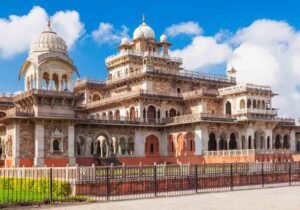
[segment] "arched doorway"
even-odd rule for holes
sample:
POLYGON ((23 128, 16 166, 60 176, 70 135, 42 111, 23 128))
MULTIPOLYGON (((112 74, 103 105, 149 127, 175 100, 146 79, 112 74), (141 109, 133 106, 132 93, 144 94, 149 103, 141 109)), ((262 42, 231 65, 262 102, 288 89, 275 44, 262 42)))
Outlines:
POLYGON ((220 136, 219 145, 219 150, 227 150, 227 145, 226 136, 223 132, 220 136))
POLYGON ((281 149, 281 144, 280 139, 281 141, 281 137, 278 133, 275 138, 275 146, 274 144, 276 150, 277 149, 281 149))
POLYGON ((226 103, 226 110, 225 114, 227 115, 231 115, 231 104, 228 100, 226 103))
POLYGON ((283 149, 289 149, 290 148, 289 137, 288 135, 284 135, 283 142, 283 149))
POLYGON ((117 110, 115 112, 115 120, 120 120, 120 112, 121 111, 117 110))
POLYGON ((208 151, 216 151, 217 149, 217 145, 216 138, 214 133, 210 133, 209 136, 208 147, 208 151))
POLYGON ((237 148, 237 144, 236 137, 234 133, 233 132, 230 136, 229 147, 230 150, 236 150, 237 148))
POLYGON ((147 114, 148 122, 155 122, 156 120, 156 108, 155 107, 151 105, 151 106, 148 107, 147 114))
POLYGON ((177 148, 176 153, 177 151, 177 156, 183 155, 183 154, 185 151, 185 143, 183 135, 180 133, 177 137, 177 148))
POLYGON ((149 135, 151 136, 146 137, 145 148, 145 155, 148 156, 158 156, 159 154, 159 142, 158 137, 154 135, 149 135))
POLYGON ((192 133, 188 133, 187 135, 186 133, 186 141, 187 145, 186 146, 186 150, 188 151, 189 155, 190 155, 194 154, 195 150, 195 146, 194 135, 192 133))
POLYGON ((136 114, 135 107, 131 107, 130 110, 130 120, 135 120, 136 118, 136 114))

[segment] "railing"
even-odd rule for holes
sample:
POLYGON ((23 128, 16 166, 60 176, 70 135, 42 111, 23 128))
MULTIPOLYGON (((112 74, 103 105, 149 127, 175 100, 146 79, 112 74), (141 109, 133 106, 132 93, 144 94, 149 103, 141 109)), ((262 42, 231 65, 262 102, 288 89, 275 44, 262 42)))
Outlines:
POLYGON ((183 99, 190 99, 199 97, 204 96, 210 96, 214 97, 218 96, 218 91, 216 90, 205 90, 201 89, 199 90, 198 90, 182 93, 183 99))
POLYGON ((15 101, 27 97, 34 95, 45 95, 49 96, 50 95, 62 97, 71 97, 76 95, 80 95, 77 93, 75 93, 67 90, 65 91, 48 90, 40 89, 33 89, 28 91, 19 93, 14 95, 14 99, 15 101))
POLYGON ((224 95, 231 94, 239 92, 243 92, 248 90, 252 90, 265 91, 272 91, 270 86, 266 86, 251 84, 248 83, 244 84, 240 84, 233 86, 222 88, 219 89, 219 91, 220 95, 224 95))
POLYGON ((27 117, 34 116, 34 112, 33 110, 29 110, 21 109, 16 107, 11 109, 10 109, 6 111, 6 117, 27 117))
POLYGON ((25 205, 42 203, 65 202, 96 202, 144 198, 194 194, 201 193, 253 189, 258 189, 272 187, 292 186, 300 184, 300 162, 258 162, 256 163, 210 164, 202 164, 192 165, 188 164, 170 165, 165 164, 140 166, 119 166, 99 167, 93 166, 89 167, 33 168, 9 168, 0 169, 0 195, 1 207, 19 204, 25 205))
POLYGON ((227 150, 209 151, 203 151, 203 154, 206 156, 245 156, 264 155, 287 155, 291 154, 291 150, 289 149, 243 149, 239 150, 227 150))
POLYGON ((164 119, 163 122, 167 124, 182 123, 190 122, 205 121, 216 121, 229 122, 233 122, 237 119, 233 116, 229 115, 207 114, 209 113, 199 113, 195 114, 192 114, 177 116, 169 118, 164 119))
POLYGON ((76 80, 75 85, 76 86, 80 86, 85 85, 90 83, 92 84, 96 84, 101 85, 106 84, 106 81, 104 80, 100 80, 87 77, 82 77, 84 78, 80 78, 76 80))
POLYGON ((173 57, 168 55, 164 55, 159 53, 145 51, 145 52, 129 50, 125 51, 122 51, 116 54, 109 56, 105 59, 105 63, 108 65, 109 62, 123 56, 128 55, 132 55, 141 57, 145 56, 149 56, 154 57, 168 59, 175 62, 179 62, 182 63, 182 59, 181 58, 173 57))
POLYGON ((245 108, 247 109, 243 109, 237 110, 237 113, 240 114, 252 113, 257 114, 272 115, 277 115, 277 111, 275 110, 258 109, 253 109, 245 108))
POLYGON ((295 125, 295 119, 291 118, 283 118, 267 116, 248 116, 245 118, 236 118, 240 121, 247 120, 261 120, 274 122, 283 123, 281 124, 295 125))

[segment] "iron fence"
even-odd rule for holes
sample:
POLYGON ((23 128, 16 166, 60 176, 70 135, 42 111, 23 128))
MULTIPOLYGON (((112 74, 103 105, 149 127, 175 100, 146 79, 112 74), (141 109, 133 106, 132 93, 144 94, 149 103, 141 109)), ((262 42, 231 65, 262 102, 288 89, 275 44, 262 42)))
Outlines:
POLYGON ((228 191, 246 189, 256 189, 260 188, 299 185, 300 183, 300 162, 262 162, 258 163, 209 164, 189 165, 191 164, 169 165, 163 164, 159 165, 143 166, 120 166, 98 167, 94 166, 88 167, 37 168, 6 168, 0 169, 0 204, 3 205, 59 202, 96 201, 100 201, 132 199, 192 194, 210 192, 228 191))

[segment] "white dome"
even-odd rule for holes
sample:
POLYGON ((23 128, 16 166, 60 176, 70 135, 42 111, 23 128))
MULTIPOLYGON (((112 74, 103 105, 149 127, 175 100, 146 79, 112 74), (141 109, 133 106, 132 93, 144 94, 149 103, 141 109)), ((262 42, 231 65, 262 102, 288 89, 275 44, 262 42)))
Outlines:
POLYGON ((144 22, 139 26, 139 27, 135 29, 133 35, 133 39, 144 38, 150 38, 155 39, 155 33, 151 27, 149 26, 144 22))
POLYGON ((167 40, 167 36, 164 34, 163 33, 160 37, 160 42, 166 42, 167 40))
POLYGON ((52 31, 50 27, 50 23, 48 23, 48 26, 45 31, 44 31, 33 39, 31 43, 30 52, 52 51, 59 52, 67 54, 67 46, 64 40, 54 32, 52 31))
POLYGON ((126 37, 123 37, 121 41, 121 45, 126 45, 130 44, 130 40, 126 37))

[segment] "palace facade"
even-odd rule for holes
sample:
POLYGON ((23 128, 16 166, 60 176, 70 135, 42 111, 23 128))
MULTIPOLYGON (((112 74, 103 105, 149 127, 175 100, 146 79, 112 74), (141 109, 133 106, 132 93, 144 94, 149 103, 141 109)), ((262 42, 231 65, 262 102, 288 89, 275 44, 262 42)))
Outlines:
POLYGON ((144 22, 135 29, 132 39, 123 38, 119 46, 119 52, 105 59, 109 77, 103 81, 84 78, 73 81, 74 73, 79 77, 79 73, 68 53, 65 41, 52 30, 49 23, 43 32, 33 39, 28 57, 20 69, 19 78, 24 78, 24 91, 16 94, 2 94, 0 98, 0 139, 0 153, 2 166, 10 167, 25 166, 61 166, 77 164, 81 165, 121 163, 128 164, 178 163, 265 161, 282 161, 299 159, 297 154, 300 150, 300 129, 295 124, 295 119, 277 118, 277 109, 272 106, 272 99, 275 95, 270 87, 251 84, 237 84, 235 76, 236 71, 233 67, 227 70, 227 75, 213 75, 184 70, 182 66, 182 59, 173 57, 168 53, 171 44, 164 33, 157 42, 154 30, 144 22))

